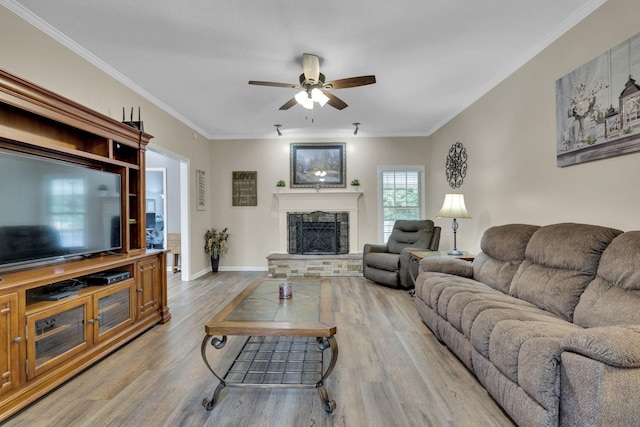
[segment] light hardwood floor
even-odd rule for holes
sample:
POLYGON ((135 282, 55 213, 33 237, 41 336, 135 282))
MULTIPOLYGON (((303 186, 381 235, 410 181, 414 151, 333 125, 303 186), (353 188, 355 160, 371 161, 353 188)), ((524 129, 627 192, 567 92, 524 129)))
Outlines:
MULTIPOLYGON (((200 344, 204 334, 204 325, 220 307, 256 278, 267 277, 265 272, 219 272, 188 282, 180 282, 178 275, 169 273, 169 305, 173 320, 164 325, 159 325, 6 421, 5 427, 76 426, 297 426, 510 426, 514 425, 460 361, 436 340, 417 315, 413 298, 406 292, 378 286, 361 278, 332 278, 339 346, 338 364, 327 382, 328 395, 338 403, 333 414, 326 414, 317 390, 227 388, 222 391, 220 400, 210 412, 201 405, 203 398, 210 398, 217 382, 206 368, 200 356, 200 344)), ((232 337, 226 347, 211 354, 213 363, 225 363, 234 357, 241 342, 232 337)))

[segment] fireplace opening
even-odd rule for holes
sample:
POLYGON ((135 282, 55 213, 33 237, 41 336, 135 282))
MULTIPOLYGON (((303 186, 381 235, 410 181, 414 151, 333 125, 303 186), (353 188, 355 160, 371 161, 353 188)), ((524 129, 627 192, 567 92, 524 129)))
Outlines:
POLYGON ((288 252, 291 254, 345 254, 349 252, 349 231, 348 212, 327 212, 317 211, 308 213, 288 213, 288 252))

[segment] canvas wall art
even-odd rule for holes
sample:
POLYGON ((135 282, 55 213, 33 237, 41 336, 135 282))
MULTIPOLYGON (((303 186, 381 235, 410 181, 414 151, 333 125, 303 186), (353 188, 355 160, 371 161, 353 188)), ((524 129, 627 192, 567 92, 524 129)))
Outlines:
POLYGON ((557 131, 557 165, 561 167, 628 153, 640 151, 640 35, 639 33, 556 81, 557 131))

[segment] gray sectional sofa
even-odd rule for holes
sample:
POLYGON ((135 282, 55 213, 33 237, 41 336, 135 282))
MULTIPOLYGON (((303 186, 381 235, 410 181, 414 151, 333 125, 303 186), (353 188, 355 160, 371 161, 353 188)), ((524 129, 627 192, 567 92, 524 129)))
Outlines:
POLYGON ((416 286, 416 304, 420 317, 438 339, 445 344, 477 377, 487 390, 519 426, 640 426, 640 231, 627 232, 593 225, 565 223, 540 227, 531 225, 515 224, 492 227, 485 232, 481 241, 481 251, 472 263, 449 257, 431 257, 421 260, 416 286))

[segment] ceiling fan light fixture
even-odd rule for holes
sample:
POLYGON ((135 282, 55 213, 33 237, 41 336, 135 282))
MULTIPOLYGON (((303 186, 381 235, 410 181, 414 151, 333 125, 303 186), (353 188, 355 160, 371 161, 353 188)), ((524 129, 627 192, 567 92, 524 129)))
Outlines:
POLYGON ((313 109, 313 101, 309 96, 309 95, 306 90, 301 90, 303 91, 298 92, 295 96, 296 101, 302 106, 307 109, 313 109))
POLYGON ((368 85, 376 83, 375 75, 344 78, 339 80, 327 81, 325 75, 319 71, 319 59, 316 55, 304 53, 302 58, 303 66, 303 73, 299 75, 299 84, 283 83, 267 81, 258 81, 250 80, 248 84, 273 87, 277 87, 293 89, 297 88, 302 90, 278 109, 283 110, 288 110, 297 104, 307 109, 313 109, 315 101, 322 107, 327 104, 338 110, 342 110, 348 106, 345 102, 331 93, 323 90, 328 90, 350 88, 368 85))
POLYGON ((318 88, 313 88, 311 91, 311 99, 314 101, 319 103, 322 108, 329 100, 329 97, 318 88))

